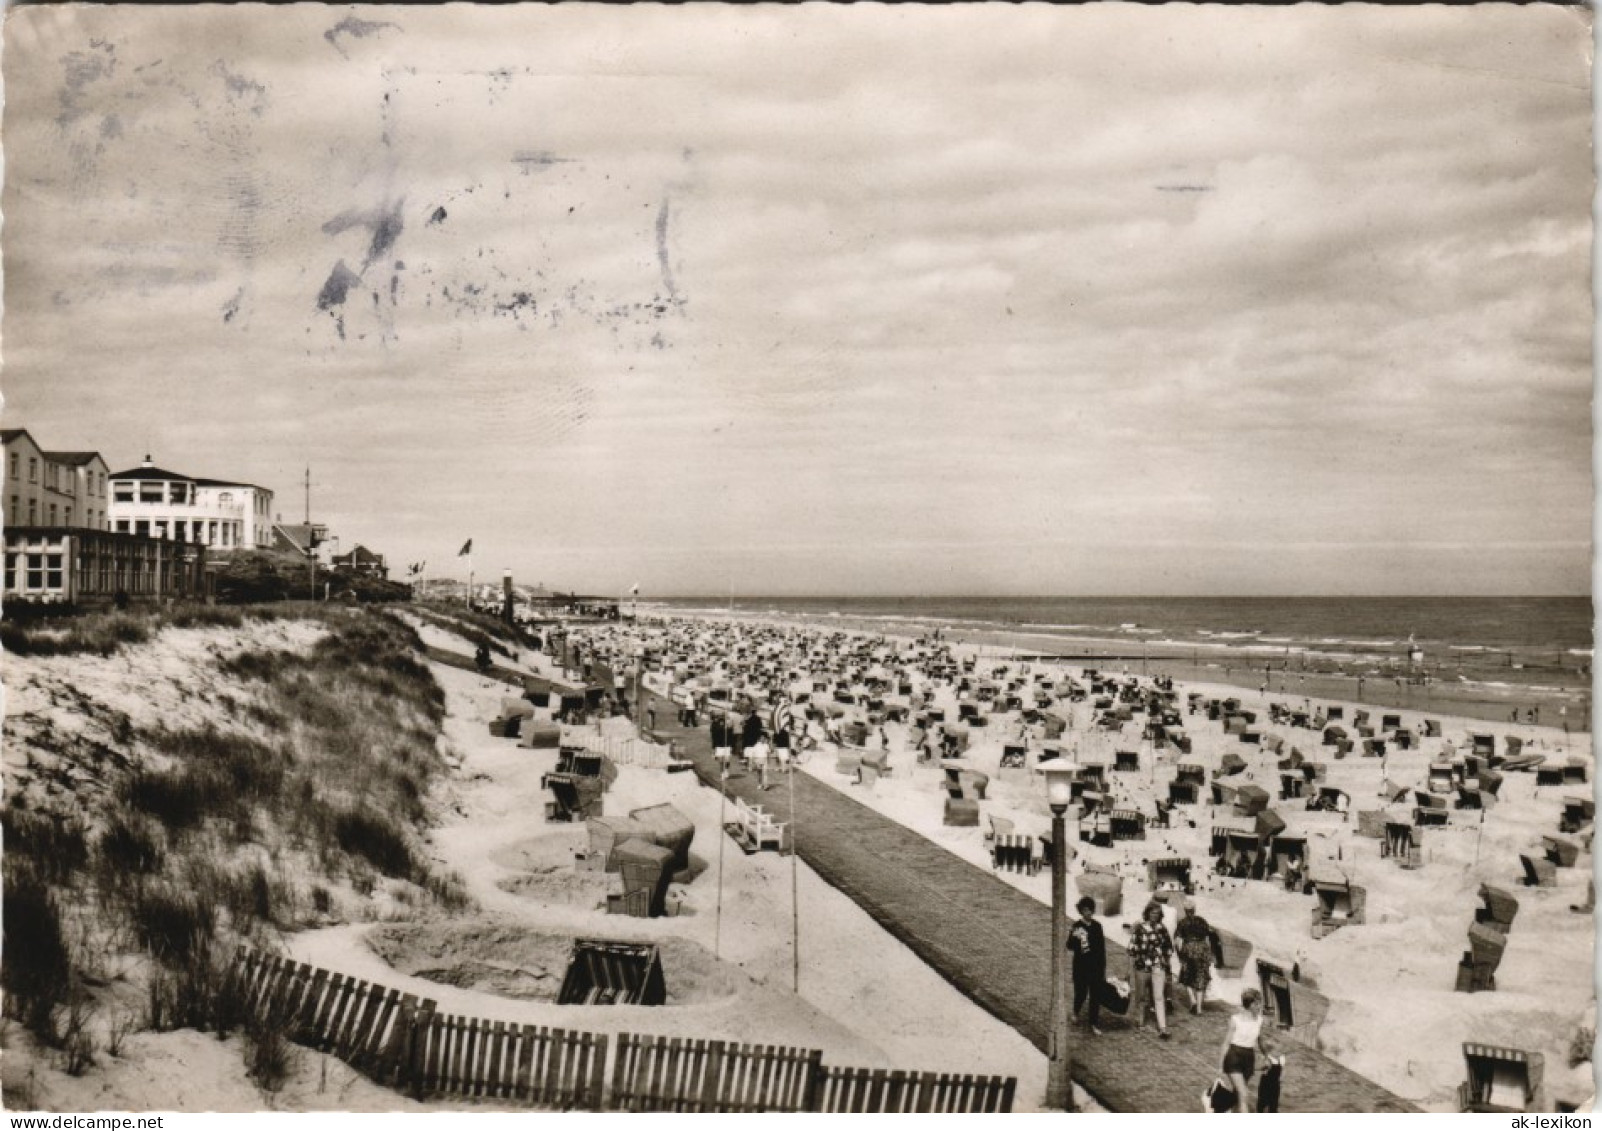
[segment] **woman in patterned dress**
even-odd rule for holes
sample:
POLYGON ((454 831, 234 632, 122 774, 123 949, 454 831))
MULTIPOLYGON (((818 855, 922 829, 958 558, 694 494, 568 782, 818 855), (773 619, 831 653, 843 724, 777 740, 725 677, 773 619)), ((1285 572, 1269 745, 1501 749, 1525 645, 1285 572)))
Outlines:
POLYGON ((1132 994, 1131 1013, 1137 1025, 1144 1029, 1148 1001, 1155 1013, 1159 1038, 1169 1039, 1166 1017, 1166 988, 1173 952, 1172 940, 1164 923, 1162 903, 1152 900, 1143 911, 1141 921, 1133 927, 1128 950, 1132 967, 1132 994))
POLYGON ((1212 975, 1215 937, 1214 931, 1205 919, 1196 914, 1195 899, 1187 897, 1184 902, 1184 913, 1174 931, 1180 961, 1179 984, 1188 991, 1192 1012, 1199 1014, 1205 1001, 1212 975))

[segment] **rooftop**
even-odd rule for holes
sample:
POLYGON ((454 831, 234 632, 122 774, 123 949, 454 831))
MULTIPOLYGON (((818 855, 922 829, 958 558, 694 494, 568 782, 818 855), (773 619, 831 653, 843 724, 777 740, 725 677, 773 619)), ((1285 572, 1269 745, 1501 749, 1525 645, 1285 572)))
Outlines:
POLYGON ((83 465, 102 458, 97 451, 46 451, 42 454, 48 459, 54 462, 75 465, 83 465))

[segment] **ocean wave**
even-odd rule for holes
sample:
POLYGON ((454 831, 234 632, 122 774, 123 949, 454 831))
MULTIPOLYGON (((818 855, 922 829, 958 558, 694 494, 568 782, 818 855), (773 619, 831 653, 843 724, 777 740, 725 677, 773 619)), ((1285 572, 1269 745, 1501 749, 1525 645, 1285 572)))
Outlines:
POLYGON ((1245 639, 1260 635, 1260 630, 1213 631, 1205 630, 1199 630, 1200 635, 1218 639, 1228 640, 1233 639, 1245 639))
POLYGON ((1352 647, 1385 648, 1395 647, 1399 642, 1393 639, 1389 640, 1378 640, 1347 639, 1338 641, 1352 647))

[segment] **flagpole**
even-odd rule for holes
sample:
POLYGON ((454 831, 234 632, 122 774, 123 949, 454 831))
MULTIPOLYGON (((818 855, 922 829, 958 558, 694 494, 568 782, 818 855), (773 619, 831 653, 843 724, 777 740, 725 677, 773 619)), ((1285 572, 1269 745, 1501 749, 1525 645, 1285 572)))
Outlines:
POLYGON ((470 612, 473 607, 473 587, 474 577, 472 557, 469 552, 468 559, 468 564, 469 570, 468 574, 467 597, 467 602, 470 612))

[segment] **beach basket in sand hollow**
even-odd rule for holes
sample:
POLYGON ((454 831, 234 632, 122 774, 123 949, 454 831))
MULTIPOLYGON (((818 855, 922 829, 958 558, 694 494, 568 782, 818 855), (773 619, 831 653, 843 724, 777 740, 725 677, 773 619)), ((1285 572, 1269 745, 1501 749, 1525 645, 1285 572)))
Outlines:
POLYGON ((1218 939, 1218 972, 1234 977, 1241 974, 1250 958, 1253 947, 1251 942, 1226 930, 1214 928, 1218 939))
POLYGON ((1106 873, 1096 872, 1086 872, 1077 877, 1076 882, 1079 897, 1089 897, 1096 901, 1097 914, 1104 917, 1120 915, 1122 910, 1122 877, 1106 873))

